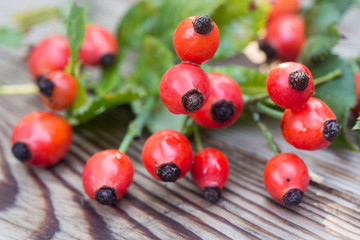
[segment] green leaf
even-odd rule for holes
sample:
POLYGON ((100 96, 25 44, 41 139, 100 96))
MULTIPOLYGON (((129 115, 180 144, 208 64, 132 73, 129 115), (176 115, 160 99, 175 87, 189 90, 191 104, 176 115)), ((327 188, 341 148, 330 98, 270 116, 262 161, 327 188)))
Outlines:
POLYGON ((357 119, 357 120, 355 124, 352 128, 352 130, 360 130, 360 115, 357 119))
POLYGON ((255 9, 250 11, 249 8, 252 0, 245 0, 241 1, 235 0, 227 0, 224 4, 215 11, 213 19, 218 25, 220 32, 220 44, 217 52, 214 58, 220 59, 234 56, 242 52, 249 42, 256 40, 259 36, 259 30, 264 28, 270 6, 266 1, 258 1, 255 9))
POLYGON ((340 136, 334 141, 333 145, 344 148, 353 149, 355 148, 349 139, 347 135, 345 130, 349 112, 351 108, 353 108, 356 102, 354 75, 351 68, 347 64, 343 59, 336 55, 329 55, 325 60, 315 63, 311 68, 312 73, 314 78, 319 77, 337 68, 341 70, 342 74, 341 76, 336 78, 331 81, 318 86, 317 87, 315 92, 315 96, 323 100, 332 110, 335 114, 342 127, 342 132, 340 136))
POLYGON ((132 7, 123 18, 118 29, 118 38, 122 46, 123 45, 135 48, 140 48, 146 35, 152 35, 159 38, 163 42, 170 48, 172 44, 172 36, 177 26, 181 21, 190 16, 211 15, 212 13, 224 0, 205 0, 201 1, 185 0, 180 1, 166 0, 143 0, 132 7))
POLYGON ((305 17, 306 25, 306 31, 308 38, 306 43, 303 49, 301 58, 309 62, 316 60, 321 59, 327 56, 331 53, 332 48, 337 44, 341 37, 336 25, 340 20, 340 14, 339 10, 327 2, 325 2, 318 5, 316 5, 307 13, 305 17))
MULTIPOLYGON (((151 133, 154 133, 163 129, 172 129, 181 132, 183 128, 186 123, 188 116, 183 114, 176 115, 171 113, 166 107, 161 100, 158 100, 146 123, 146 126, 151 133)), ((143 111, 141 101, 133 101, 131 105, 133 112, 138 115, 143 111)))
POLYGON ((163 75, 167 70, 173 66, 174 59, 172 54, 168 48, 158 39, 154 37, 150 36, 146 36, 143 44, 143 48, 137 62, 134 72, 136 82, 147 90, 150 95, 159 95, 159 89, 160 81, 163 75))
POLYGON ((330 0, 332 1, 326 0, 316 0, 315 5, 322 4, 322 3, 326 3, 330 4, 335 8, 339 10, 339 12, 341 15, 345 13, 351 6, 351 5, 355 3, 355 0, 330 0))
POLYGON ((266 83, 267 75, 257 70, 242 66, 236 65, 229 65, 223 66, 211 67, 207 65, 203 65, 204 70, 209 73, 212 72, 216 72, 220 73, 225 74, 233 78, 240 86, 244 95, 254 95, 258 94, 267 93, 266 83))
POLYGON ((90 96, 87 98, 87 102, 67 115, 69 122, 73 125, 77 125, 92 119, 93 118, 111 108, 120 105, 127 104, 131 102, 140 98, 144 97, 146 93, 144 89, 137 85, 131 84, 133 83, 129 83, 121 87, 118 91, 109 93, 105 96, 90 96))
POLYGON ((69 63, 70 67, 70 72, 74 74, 74 69, 77 64, 79 52, 81 45, 82 45, 86 30, 85 29, 85 25, 84 8, 78 7, 76 3, 77 2, 74 2, 71 8, 70 13, 68 20, 67 34, 70 47, 70 50, 71 54, 69 63))
POLYGON ((17 48, 21 47, 22 43, 22 39, 23 37, 22 33, 14 29, 6 27, 0 27, 0 45, 11 48, 17 48))

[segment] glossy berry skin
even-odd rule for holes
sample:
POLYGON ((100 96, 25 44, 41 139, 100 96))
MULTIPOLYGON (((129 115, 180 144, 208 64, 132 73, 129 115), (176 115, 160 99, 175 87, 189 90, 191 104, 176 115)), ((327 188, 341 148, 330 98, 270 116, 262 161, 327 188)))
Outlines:
POLYGON ((53 113, 38 111, 29 114, 22 118, 14 127, 11 139, 13 153, 18 160, 27 164, 40 167, 46 167, 51 166, 59 162, 67 153, 72 140, 72 129, 68 122, 64 118, 53 113))
POLYGON ((134 171, 133 165, 129 157, 125 154, 117 150, 104 150, 95 154, 89 159, 84 167, 82 177, 84 190, 89 197, 104 205, 113 205, 125 194, 133 179, 134 171))
POLYGON ((46 74, 37 81, 38 86, 40 91, 40 96, 42 101, 45 105, 51 109, 56 110, 61 110, 69 108, 73 104, 76 99, 77 93, 77 84, 75 78, 68 74, 62 71, 54 71, 46 74))
POLYGON ((199 110, 206 102, 210 94, 210 84, 208 76, 199 66, 193 64, 187 63, 181 63, 170 68, 163 76, 160 83, 160 96, 163 102, 169 110, 171 112, 175 114, 187 114, 199 110))
POLYGON ((213 57, 216 52, 218 48, 220 39, 219 35, 219 31, 217 25, 207 16, 195 16, 184 19, 178 26, 175 31, 173 38, 173 44, 176 52, 182 61, 191 63, 200 64, 209 60, 213 57), (200 30, 195 26, 200 26, 200 30), (198 25, 197 22, 201 22, 198 25))
POLYGON ((228 126, 235 122, 237 120, 241 113, 244 105, 242 93, 240 86, 230 77, 224 74, 218 73, 209 73, 210 87, 210 94, 209 98, 202 108, 194 113, 190 114, 191 118, 198 124, 204 127, 211 128, 220 128, 228 126))
POLYGON ((304 20, 300 17, 296 15, 289 14, 285 14, 277 17, 273 19, 269 23, 267 27, 267 33, 264 40, 273 50, 278 58, 282 61, 296 61, 306 41, 305 30, 304 32, 305 27, 304 20))
POLYGON ((166 182, 174 182, 178 179, 182 178, 191 168, 193 157, 192 147, 188 139, 182 134, 173 130, 167 129, 156 132, 148 138, 143 147, 142 152, 142 160, 145 167, 148 171, 155 179, 166 182))
POLYGON ((281 132, 286 141, 297 148, 305 150, 316 150, 325 148, 330 145, 333 140, 337 137, 340 132, 340 126, 337 121, 335 115, 329 107, 322 101, 316 98, 310 98, 303 108, 296 110, 292 110, 288 109, 284 111, 281 121, 281 132))
POLYGON ((355 87, 357 88, 355 88, 357 99, 357 104, 354 109, 354 113, 357 117, 359 115, 360 111, 360 73, 357 73, 355 76, 355 87))
POLYGON ((311 96, 314 90, 314 83, 312 75, 309 69, 305 66, 299 63, 293 62, 287 62, 278 65, 271 70, 267 78, 267 89, 270 97, 274 103, 280 107, 287 109, 294 109, 303 107, 311 96))
POLYGON ((194 157, 194 162, 191 168, 191 174, 194 181, 196 185, 197 185, 203 190, 205 199, 210 202, 216 202, 220 198, 221 192, 227 181, 229 174, 230 169, 228 160, 225 154, 218 150, 213 148, 206 148, 197 152, 194 157))
POLYGON ((266 166, 264 170, 264 183, 267 190, 272 197, 280 202, 284 203, 287 206, 294 206, 298 205, 301 201, 303 194, 305 193, 309 183, 309 177, 308 170, 304 162, 297 155, 289 153, 282 153, 277 155, 270 159, 266 166))
POLYGON ((80 50, 79 57, 85 65, 90 65, 94 66, 101 65, 106 66, 110 65, 114 62, 116 53, 118 48, 117 42, 115 36, 105 28, 99 25, 91 24, 86 27, 86 33, 84 39, 83 45, 82 45, 80 50))
POLYGON ((300 5, 299 0, 266 0, 272 4, 271 9, 268 15, 268 21, 270 21, 278 16, 282 15, 283 14, 296 14, 300 9, 300 5))
POLYGON ((70 50, 67 38, 61 35, 52 35, 54 36, 47 37, 36 46, 32 50, 29 55, 27 60, 30 73, 36 79, 52 71, 59 70, 64 70, 68 62, 70 55, 70 50))

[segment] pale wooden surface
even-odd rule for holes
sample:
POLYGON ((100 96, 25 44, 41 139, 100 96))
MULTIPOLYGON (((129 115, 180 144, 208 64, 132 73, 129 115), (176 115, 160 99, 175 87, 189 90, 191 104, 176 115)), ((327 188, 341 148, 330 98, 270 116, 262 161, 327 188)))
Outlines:
MULTIPOLYGON (((0 239, 360 239, 360 153, 331 149, 314 152, 306 152, 293 149, 281 138, 277 120, 271 123, 272 131, 283 150, 296 153, 304 159, 310 169, 316 174, 300 206, 290 209, 284 207, 273 200, 265 190, 262 179, 262 172, 267 161, 273 155, 265 139, 252 123, 240 120, 237 125, 221 130, 203 131, 205 146, 217 147, 225 152, 230 159, 231 173, 229 181, 223 192, 221 200, 216 204, 210 204, 203 200, 200 190, 194 185, 189 174, 174 184, 155 181, 142 166, 140 154, 143 143, 148 135, 134 141, 128 152, 134 163, 135 171, 134 181, 128 192, 115 207, 102 206, 91 200, 84 193, 81 181, 81 174, 85 161, 94 153, 103 149, 116 148, 124 135, 126 123, 133 117, 127 108, 117 108, 101 116, 94 121, 76 129, 72 147, 62 163, 49 169, 42 169, 27 167, 16 160, 11 153, 10 138, 13 127, 18 120, 26 114, 43 108, 38 96, 0 96, 0 239)), ((0 49, 0 83, 18 83, 31 81, 24 59, 26 49, 11 51, 0 49)), ((133 1, 95 1, 96 9, 93 13, 95 21, 114 29, 119 17, 133 1)), ((7 22, 11 12, 29 7, 30 3, 35 6, 49 5, 49 1, 42 0, 35 3, 29 0, 12 2, 0 1, 0 23, 7 22)), ((52 23, 34 30, 28 39, 29 43, 35 42, 50 33, 57 30, 52 23)))

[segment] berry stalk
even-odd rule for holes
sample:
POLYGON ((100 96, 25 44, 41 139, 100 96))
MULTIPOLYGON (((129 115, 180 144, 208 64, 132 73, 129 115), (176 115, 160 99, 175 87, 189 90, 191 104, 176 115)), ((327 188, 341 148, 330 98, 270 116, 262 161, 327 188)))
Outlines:
POLYGON ((137 136, 141 135, 142 130, 150 114, 150 113, 154 107, 155 103, 155 99, 153 98, 148 98, 148 99, 145 104, 145 106, 143 110, 134 120, 129 123, 127 132, 121 143, 119 147, 119 151, 123 153, 127 153, 126 152, 133 139, 137 136))
POLYGON ((199 128, 197 124, 195 123, 194 122, 193 128, 194 132, 193 130, 196 146, 198 151, 202 150, 203 149, 203 145, 201 139, 199 128))
POLYGON ((4 85, 0 86, 0 95, 7 95, 30 94, 37 94, 39 91, 39 89, 37 85, 32 83, 27 83, 23 84, 12 84, 4 85))

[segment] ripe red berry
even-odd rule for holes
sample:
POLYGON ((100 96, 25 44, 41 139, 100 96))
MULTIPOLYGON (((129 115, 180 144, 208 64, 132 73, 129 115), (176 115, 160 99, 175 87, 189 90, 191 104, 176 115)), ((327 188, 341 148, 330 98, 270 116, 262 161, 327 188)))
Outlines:
POLYGON ((98 201, 100 204, 109 205, 114 205, 126 192, 132 181, 134 173, 133 165, 129 157, 125 154, 117 150, 104 150, 93 155, 88 161, 84 167, 82 177, 84 189, 87 195, 91 198, 98 201))
POLYGON ((61 35, 52 35, 54 36, 47 37, 36 46, 32 50, 29 55, 28 59, 28 64, 29 70, 32 76, 36 79, 47 73, 57 70, 64 70, 68 62, 70 55, 70 50, 67 38, 61 35))
POLYGON ((268 21, 270 21, 276 17, 281 15, 284 14, 296 14, 300 9, 300 4, 298 0, 266 0, 272 4, 271 9, 268 15, 268 21))
POLYGON ((192 147, 188 139, 182 134, 176 131, 167 129, 169 130, 162 130, 149 137, 143 146, 142 155, 143 164, 148 171, 155 179, 167 182, 174 182, 184 176, 190 169, 193 157, 192 147))
POLYGON ((68 74, 62 71, 55 71, 45 75, 39 79, 38 78, 37 84, 39 88, 42 102, 48 107, 54 110, 61 110, 69 108, 73 104, 76 99, 77 93, 77 84, 75 78, 68 74))
POLYGON ((111 65, 114 61, 118 46, 117 45, 117 40, 113 34, 103 27, 98 25, 93 24, 87 26, 83 44, 80 50, 79 56, 82 61, 85 65, 91 65, 95 66, 100 64, 104 66, 111 65))
POLYGON ((289 153, 282 153, 277 155, 270 159, 266 166, 264 170, 264 183, 267 190, 273 198, 283 203, 287 206, 296 206, 300 203, 309 183, 309 177, 308 170, 305 164, 297 155, 289 153))
POLYGON ((206 16, 196 16, 187 18, 180 23, 176 29, 173 38, 173 44, 176 52, 182 61, 189 62, 197 64, 201 64, 206 61, 207 61, 213 57, 217 50, 219 45, 219 31, 217 25, 212 21, 210 17, 206 16))
POLYGON ((218 150, 213 148, 206 148, 197 152, 194 158, 194 162, 191 168, 191 174, 194 181, 199 187, 203 190, 205 199, 210 202, 217 202, 221 195, 221 191, 225 185, 227 181, 229 174, 230 169, 228 160, 225 154, 218 150))
POLYGON ((60 161, 66 154, 70 146, 72 139, 72 129, 68 122, 63 118, 55 114, 41 111, 37 111, 29 114, 22 118, 16 125, 13 130, 11 141, 12 145, 12 151, 15 157, 22 162, 31 165, 45 167, 53 165, 60 161))
POLYGON ((283 14, 273 19, 269 23, 267 27, 267 33, 264 40, 264 44, 260 47, 267 53, 269 59, 274 56, 278 57, 282 61, 295 61, 300 53, 305 42, 306 42, 306 38, 304 28, 304 20, 300 17, 296 15, 290 14, 283 14))
POLYGON ((236 121, 240 115, 242 111, 243 107, 243 100, 241 88, 239 86, 232 78, 226 75, 219 73, 209 73, 210 87, 210 94, 209 98, 202 108, 194 113, 190 115, 195 122, 200 125, 204 127, 211 128, 219 128, 228 126, 236 121))
POLYGON ((309 69, 305 66, 299 63, 293 62, 288 62, 280 64, 271 70, 268 76, 267 81, 267 89, 270 97, 274 103, 283 108, 290 109, 301 108, 308 100, 311 96, 314 90, 314 84, 312 75, 309 69))
POLYGON ((325 148, 330 145, 333 140, 340 134, 340 126, 336 119, 336 116, 326 104, 317 98, 310 98, 303 108, 295 110, 286 109, 281 120, 281 132, 286 141, 297 148, 305 150, 316 150, 325 148))
POLYGON ((360 112, 360 73, 357 73, 355 76, 355 84, 356 88, 355 88, 357 99, 357 103, 354 109, 354 113, 358 116, 360 112))
POLYGON ((181 63, 170 68, 163 76, 160 83, 160 96, 163 102, 169 110, 171 112, 175 114, 185 114, 197 111, 205 104, 210 94, 210 84, 208 76, 201 68, 201 67, 193 64, 187 63, 181 63))

